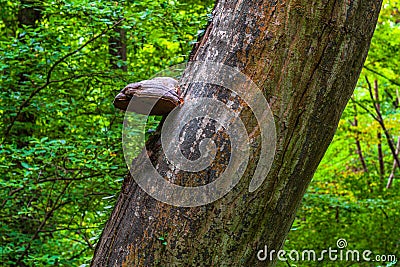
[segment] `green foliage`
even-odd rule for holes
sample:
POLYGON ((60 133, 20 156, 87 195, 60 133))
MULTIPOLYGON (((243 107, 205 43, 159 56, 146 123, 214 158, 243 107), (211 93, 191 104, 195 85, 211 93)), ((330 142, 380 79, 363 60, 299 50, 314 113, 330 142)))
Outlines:
MULTIPOLYGON (((78 266, 89 262, 103 226, 110 214, 127 171, 122 153, 121 136, 123 113, 115 110, 112 101, 117 92, 128 83, 148 78, 166 67, 186 60, 198 30, 205 26, 212 1, 103 1, 73 0, 37 1, 31 0, 11 1, 1 0, 0 5, 0 112, 1 116, 0 177, 1 198, 0 243, 1 265, 36 266, 78 266), (118 49, 118 40, 126 45, 126 61, 118 49)), ((149 128, 153 129, 158 123, 157 118, 150 118, 149 128)))
MULTIPOLYGON (((5 266, 76 266, 88 264, 104 224, 110 214, 127 171, 121 148, 122 113, 115 110, 112 101, 117 92, 128 83, 148 78, 164 68, 187 60, 191 46, 204 27, 213 1, 188 0, 184 1, 112 1, 64 0, 44 1, 26 0, 14 1, 0 0, 0 112, 1 116, 0 179, 1 196, 0 245, 1 264, 5 266), (126 61, 118 48, 118 40, 126 45, 126 61)), ((373 117, 375 113, 365 76, 371 81, 377 81, 382 115, 390 136, 395 141, 399 133, 400 117, 396 98, 400 84, 399 54, 400 44, 400 22, 399 3, 387 0, 381 13, 368 58, 353 98, 344 113, 334 140, 323 159, 299 211, 284 248, 290 250, 335 248, 337 239, 346 238, 350 249, 368 249, 377 254, 399 254, 399 229, 398 225, 400 197, 396 179, 390 189, 384 188, 394 162, 385 135, 379 140, 376 133, 382 132, 381 126, 373 117), (378 143, 382 143, 385 171, 383 178, 379 171, 377 148, 378 143), (360 142, 368 171, 363 171, 355 144, 356 139, 360 142), (353 125, 355 115, 358 120, 358 126, 353 125)), ((343 266, 343 262, 289 262, 293 266, 343 266)), ((160 118, 149 117, 146 138, 156 127, 160 118)), ((364 266, 392 266, 396 263, 382 262, 364 266)), ((158 236, 162 245, 167 247, 166 236, 158 236)), ((281 262, 278 266, 288 266, 281 262)))
MULTIPOLYGON (((386 186, 393 164, 393 156, 381 126, 372 116, 377 116, 365 77, 372 83, 377 81, 379 92, 379 102, 383 119, 391 139, 395 144, 400 131, 400 114, 398 104, 398 93, 400 82, 399 56, 400 42, 400 23, 399 2, 391 1, 385 1, 374 35, 368 57, 353 97, 344 112, 334 139, 325 155, 303 200, 302 207, 298 212, 294 223, 284 247, 285 251, 312 249, 319 252, 330 247, 338 249, 336 243, 338 239, 345 238, 348 244, 344 251, 349 250, 372 250, 372 258, 376 255, 396 255, 398 260, 400 254, 399 243, 400 229, 398 224, 400 199, 399 185, 396 179, 388 190, 386 186), (382 145, 385 172, 381 178, 377 148, 378 144, 382 145), (356 140, 359 140, 366 165, 368 171, 364 171, 357 151, 356 140), (353 125, 355 116, 358 121, 358 126, 353 125), (377 136, 379 131, 382 135, 381 140, 377 136)), ((397 262, 351 262, 329 261, 326 256, 324 262, 300 261, 279 262, 278 266, 287 266, 287 262, 292 266, 394 266, 397 262)), ((400 169, 396 168, 395 177, 399 177, 400 169)), ((375 93, 372 87, 374 98, 375 93)))

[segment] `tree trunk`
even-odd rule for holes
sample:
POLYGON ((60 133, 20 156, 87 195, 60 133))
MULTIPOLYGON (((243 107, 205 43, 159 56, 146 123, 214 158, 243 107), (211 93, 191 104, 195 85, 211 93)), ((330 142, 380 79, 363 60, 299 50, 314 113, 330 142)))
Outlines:
MULTIPOLYGON (((383 180, 385 176, 384 157, 382 146, 382 139, 381 128, 379 128, 378 130, 377 137, 378 143, 377 147, 378 153, 379 171, 380 179, 383 183, 383 180)), ((379 93, 379 89, 378 82, 375 78, 374 83, 375 103, 375 108, 377 112, 378 113, 382 112, 381 111, 379 93)))
POLYGON ((355 126, 355 141, 357 149, 357 153, 359 156, 360 161, 363 168, 363 172, 367 173, 368 171, 367 165, 366 164, 365 159, 363 155, 361 144, 359 136, 358 125, 358 117, 357 106, 354 102, 353 106, 354 112, 354 122, 351 123, 354 128, 355 126))
POLYGON ((36 22, 41 19, 42 15, 42 14, 39 7, 40 7, 40 3, 36 2, 36 4, 34 0, 21 0, 21 4, 20 5, 21 7, 18 13, 18 24, 21 29, 25 26, 29 26, 34 27, 36 26, 36 22))
MULTIPOLYGON (((394 176, 396 171, 396 167, 399 168, 400 168, 400 167, 397 163, 396 160, 394 160, 392 170, 390 175, 389 176, 388 181, 386 187, 387 189, 391 188, 393 181, 395 176, 394 176)), ((398 157, 400 150, 400 136, 399 136, 397 141, 396 150, 396 154, 398 157)))
MULTIPOLYGON (((34 28, 41 19, 42 17, 41 4, 31 0, 21 0, 21 4, 18 13, 18 28, 21 29, 18 38, 21 42, 26 43, 25 36, 21 33, 25 31, 23 27, 29 27, 34 28)), ((21 123, 22 127, 18 127, 18 134, 21 138, 19 139, 18 143, 18 147, 23 147, 27 145, 26 142, 20 140, 23 140, 22 136, 31 136, 33 132, 33 126, 36 120, 35 114, 29 111, 23 110, 16 119, 16 121, 21 123)), ((19 79, 17 88, 13 89, 15 91, 23 91, 24 83, 30 80, 31 73, 19 73, 19 79)), ((37 62, 32 62, 23 57, 18 57, 19 62, 25 66, 27 70, 31 70, 36 63, 37 62)))
MULTIPOLYGON (((380 9, 381 1, 256 1, 244 0, 240 1, 218 1, 213 12, 213 19, 193 55, 192 60, 217 62, 234 67, 249 77, 258 86, 269 103, 275 120, 276 136, 276 150, 272 166, 262 185, 253 192, 249 192, 249 186, 261 154, 261 130, 251 111, 240 101, 241 118, 251 138, 249 163, 243 176, 233 190, 215 202, 197 207, 176 207, 156 200, 140 188, 131 175, 127 177, 113 213, 106 225, 94 255, 91 266, 272 266, 276 260, 276 252, 271 260, 259 261, 256 254, 267 245, 268 251, 280 249, 292 224, 297 209, 308 185, 335 132, 340 116, 354 89, 366 56, 380 9)), ((148 141, 147 148, 155 167, 169 180, 182 185, 204 184, 214 180, 226 162, 224 153, 217 154, 213 164, 204 171, 193 173, 178 171, 169 171, 161 146, 160 135, 156 134, 148 141)), ((232 96, 218 86, 190 86, 184 88, 185 101, 202 96, 212 97, 226 103, 232 96)), ((195 137, 199 129, 208 130, 210 126, 199 120, 183 131, 185 138, 195 137)), ((188 142, 179 148, 190 159, 195 159, 191 152, 198 150, 197 142, 188 142)), ((141 170, 141 165, 147 153, 143 153, 137 160, 131 171, 134 178, 141 170)), ((179 113, 169 124, 178 126, 185 114, 179 113)))
POLYGON ((125 65, 119 65, 118 62, 119 60, 126 61, 127 59, 126 38, 125 29, 124 29, 120 27, 116 27, 114 30, 114 35, 111 35, 113 36, 109 38, 109 45, 110 63, 112 68, 115 69, 120 69, 126 72, 127 70, 127 66, 125 65))

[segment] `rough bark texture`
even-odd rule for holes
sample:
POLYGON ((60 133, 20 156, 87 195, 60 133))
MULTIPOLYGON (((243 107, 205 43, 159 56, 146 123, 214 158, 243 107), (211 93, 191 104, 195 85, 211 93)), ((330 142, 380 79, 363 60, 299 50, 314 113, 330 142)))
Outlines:
MULTIPOLYGON (((274 262, 257 260, 257 251, 267 245, 269 250, 280 249, 290 228, 302 197, 317 167, 333 136, 343 110, 353 91, 366 56, 382 1, 351 0, 347 1, 326 0, 322 1, 261 1, 239 0, 217 2, 213 14, 213 20, 193 57, 194 60, 210 60, 236 67, 251 78, 262 90, 271 107, 274 116, 277 133, 276 153, 272 168, 262 186, 252 194, 247 190, 259 155, 259 148, 257 124, 250 111, 239 101, 242 120, 253 139, 250 163, 238 185, 223 198, 209 205, 193 208, 180 208, 158 202, 141 190, 129 175, 126 180, 116 206, 97 246, 91 266, 271 266, 274 262), (167 245, 160 241, 160 236, 166 239, 167 245)), ((217 163, 204 172, 193 174, 180 172, 173 174, 175 183, 191 185, 195 182, 205 183, 213 179, 226 162, 220 160, 222 155, 217 155, 217 163)), ((186 97, 212 96, 222 99, 229 97, 223 89, 212 86, 191 86, 184 91, 186 97)), ((162 154, 159 138, 156 134, 147 145, 160 173, 166 172, 168 167, 162 154)), ((187 131, 194 136, 198 128, 205 127, 200 123, 187 131)), ((183 152, 190 151, 190 145, 182 148, 183 152)), ((140 156, 135 165, 140 166, 140 156)))

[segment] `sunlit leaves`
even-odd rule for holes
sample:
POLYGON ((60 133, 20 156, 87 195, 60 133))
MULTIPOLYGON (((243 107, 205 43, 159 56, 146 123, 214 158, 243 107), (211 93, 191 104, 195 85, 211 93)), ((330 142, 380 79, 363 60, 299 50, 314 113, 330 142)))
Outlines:
MULTIPOLYGON (((377 116, 374 108, 375 94, 373 90, 374 102, 371 98, 365 76, 375 85, 375 80, 378 87, 380 108, 386 127, 395 141, 400 132, 400 114, 399 107, 395 103, 399 88, 400 80, 399 58, 400 50, 400 15, 398 11, 399 2, 386 0, 384 4, 372 42, 367 60, 352 99, 344 112, 334 139, 324 157, 304 198, 302 207, 297 214, 293 227, 302 231, 292 230, 285 245, 286 250, 314 249, 319 250, 335 247, 338 238, 345 238, 350 245, 352 249, 370 250, 377 254, 399 254, 397 238, 400 234, 398 225, 400 197, 397 183, 390 189, 385 188, 389 174, 393 165, 393 158, 385 135, 378 139, 378 133, 382 133, 382 127, 372 115, 377 116), (377 148, 378 144, 382 145, 385 168, 386 172, 382 179, 379 173, 379 164, 377 148), (364 171, 361 163, 356 141, 360 143, 361 149, 368 171, 364 171)), ((323 263, 324 266, 339 266, 336 262, 328 261, 323 263)), ((312 262, 307 262, 307 266, 318 266, 322 263, 312 262)), ((382 263, 381 266, 390 266, 390 263, 382 263)), ((285 262, 277 266, 286 266, 285 262)), ((400 173, 397 168, 396 177, 400 173)))
MULTIPOLYGON (((22 6, 20 1, 0 1, 0 117, 1 144, 0 149, 0 187, 3 193, 0 200, 2 206, 0 227, 2 264, 11 265, 20 260, 28 266, 76 266, 89 262, 96 241, 116 199, 108 197, 117 193, 128 170, 122 155, 121 134, 123 114, 113 108, 112 101, 116 93, 128 83, 147 78, 164 68, 186 60, 191 47, 190 42, 196 38, 196 31, 204 26, 211 1, 124 1, 53 0, 49 1, 24 1, 24 8, 40 10, 40 15, 33 25, 18 23, 18 14, 22 6), (128 72, 112 68, 110 63, 112 55, 109 50, 111 37, 119 37, 120 33, 109 28, 123 18, 119 28, 125 30, 125 40, 127 48, 127 62, 119 58, 113 59, 118 67, 127 66, 128 72), (103 35, 82 48, 84 44, 103 31, 103 35), (5 135, 11 124, 10 132, 5 135)), ((150 119, 149 126, 152 130, 159 120, 150 119)))

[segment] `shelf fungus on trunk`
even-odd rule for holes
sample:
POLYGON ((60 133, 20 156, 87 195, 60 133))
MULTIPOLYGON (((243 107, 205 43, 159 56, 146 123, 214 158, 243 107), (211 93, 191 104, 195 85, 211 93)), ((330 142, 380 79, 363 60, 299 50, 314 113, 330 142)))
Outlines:
POLYGON ((180 96, 178 81, 169 77, 156 77, 156 78, 129 84, 116 96, 113 103, 116 108, 126 111, 132 111, 140 114, 151 115, 165 115, 171 112, 176 107, 183 103, 183 101, 180 96))

